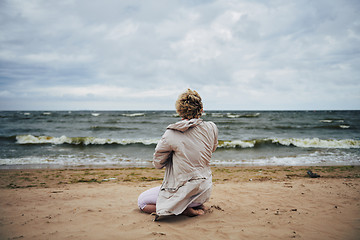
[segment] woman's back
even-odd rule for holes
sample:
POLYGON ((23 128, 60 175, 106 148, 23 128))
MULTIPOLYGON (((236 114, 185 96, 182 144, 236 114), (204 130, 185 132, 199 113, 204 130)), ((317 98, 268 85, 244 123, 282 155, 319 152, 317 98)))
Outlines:
POLYGON ((201 119, 195 119, 191 120, 184 120, 180 122, 170 125, 164 135, 173 151, 173 164, 181 166, 183 165, 187 165, 186 167, 191 169, 182 169, 185 171, 193 171, 200 168, 208 167, 210 163, 212 152, 216 149, 217 143, 217 129, 214 123, 210 122, 206 122, 201 119), (188 122, 187 123, 188 128, 185 130, 183 126, 184 122, 188 122), (178 130, 181 129, 182 131, 178 130))

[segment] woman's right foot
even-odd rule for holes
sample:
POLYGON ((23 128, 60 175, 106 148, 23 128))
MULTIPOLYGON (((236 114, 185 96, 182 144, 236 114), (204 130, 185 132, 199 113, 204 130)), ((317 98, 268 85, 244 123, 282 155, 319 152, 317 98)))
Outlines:
POLYGON ((200 209, 197 209, 197 210, 193 208, 189 207, 181 214, 191 217, 197 216, 199 215, 203 215, 205 213, 204 210, 200 209))
POLYGON ((203 204, 198 207, 196 208, 201 209, 205 212, 209 211, 210 209, 210 208, 206 206, 203 204))

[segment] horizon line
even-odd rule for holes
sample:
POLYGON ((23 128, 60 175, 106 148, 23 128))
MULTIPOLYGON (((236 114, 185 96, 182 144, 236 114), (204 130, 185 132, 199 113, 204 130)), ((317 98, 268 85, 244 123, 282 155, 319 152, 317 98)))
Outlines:
MULTIPOLYGON (((76 109, 58 110, 46 110, 42 109, 34 110, 16 110, 18 109, 10 110, 1 110, 0 108, 0 112, 13 112, 17 111, 22 112, 28 111, 29 112, 61 112, 65 111, 69 112, 74 111, 87 111, 108 112, 113 111, 113 112, 117 111, 121 112, 122 111, 133 111, 131 112, 138 111, 144 112, 159 111, 172 111, 176 112, 176 110, 175 109, 169 110, 170 109, 158 110, 146 110, 142 109, 126 110, 106 110, 86 109, 80 109, 74 110, 76 109)), ((204 110, 205 114, 208 111, 263 111, 261 112, 270 111, 360 111, 360 109, 278 109, 268 110, 270 109, 256 110, 257 109, 252 110, 248 109, 249 110, 241 109, 227 109, 223 110, 219 109, 207 109, 209 110, 204 110)))

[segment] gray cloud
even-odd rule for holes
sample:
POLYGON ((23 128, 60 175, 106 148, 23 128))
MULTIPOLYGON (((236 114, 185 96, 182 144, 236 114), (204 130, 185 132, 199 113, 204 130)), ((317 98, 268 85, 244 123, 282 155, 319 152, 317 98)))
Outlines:
POLYGON ((179 93, 189 87, 196 89, 203 96, 207 109, 359 109, 360 75, 360 18, 358 14, 360 6, 357 1, 148 1, 32 1, 1 1, 0 13, 0 109, 173 109, 173 102, 179 93))

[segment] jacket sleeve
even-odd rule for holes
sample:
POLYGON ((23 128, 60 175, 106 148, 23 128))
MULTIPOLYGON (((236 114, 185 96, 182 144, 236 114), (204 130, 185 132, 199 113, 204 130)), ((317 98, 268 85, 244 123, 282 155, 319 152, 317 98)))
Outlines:
POLYGON ((212 152, 215 152, 216 148, 217 150, 218 144, 218 129, 216 125, 214 124, 216 123, 212 123, 214 132, 214 144, 212 152))
POLYGON ((154 155, 153 156, 153 166, 156 168, 160 169, 164 167, 171 158, 172 156, 172 149, 170 145, 167 142, 164 136, 163 136, 156 146, 154 155))

